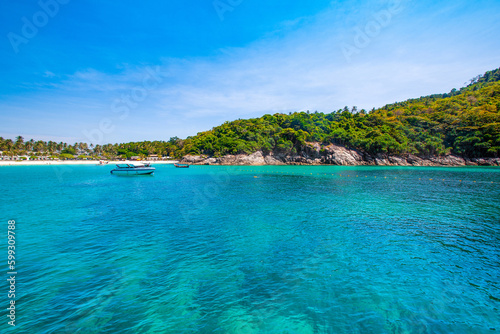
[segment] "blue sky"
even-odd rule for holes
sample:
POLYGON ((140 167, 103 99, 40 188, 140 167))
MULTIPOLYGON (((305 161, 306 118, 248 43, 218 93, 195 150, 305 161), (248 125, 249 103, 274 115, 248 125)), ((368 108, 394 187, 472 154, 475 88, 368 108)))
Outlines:
POLYGON ((112 143, 146 140, 166 140, 174 136, 184 138, 231 120, 261 116, 270 113, 306 110, 330 112, 348 105, 368 109, 397 101, 458 88, 475 75, 500 67, 500 2, 496 0, 458 1, 397 0, 353 1, 195 0, 145 1, 49 0, 33 1, 19 0, 0 3, 0 64, 2 71, 0 79, 0 136, 11 139, 20 134, 26 138, 72 142, 112 143))

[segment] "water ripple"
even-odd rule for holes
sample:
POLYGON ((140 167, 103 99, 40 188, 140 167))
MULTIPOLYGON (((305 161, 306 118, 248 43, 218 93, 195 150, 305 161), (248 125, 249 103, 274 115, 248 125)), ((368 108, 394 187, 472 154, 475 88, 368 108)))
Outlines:
POLYGON ((49 167, 0 169, 0 183, 10 191, 11 205, 0 208, 18 221, 19 271, 19 292, 17 296, 19 333, 433 333, 484 333, 500 329, 498 313, 500 306, 500 191, 497 182, 500 170, 488 168, 442 168, 306 167, 294 166, 230 167, 196 166, 184 171, 159 165, 153 178, 118 178, 110 176, 101 166, 73 166, 71 176, 56 181, 49 167))

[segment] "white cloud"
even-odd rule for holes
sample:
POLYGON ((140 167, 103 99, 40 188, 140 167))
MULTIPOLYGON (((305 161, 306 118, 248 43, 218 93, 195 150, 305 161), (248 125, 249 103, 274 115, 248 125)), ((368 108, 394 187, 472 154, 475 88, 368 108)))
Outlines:
POLYGON ((52 78, 56 76, 53 72, 49 71, 45 71, 43 74, 43 76, 48 78, 52 78))

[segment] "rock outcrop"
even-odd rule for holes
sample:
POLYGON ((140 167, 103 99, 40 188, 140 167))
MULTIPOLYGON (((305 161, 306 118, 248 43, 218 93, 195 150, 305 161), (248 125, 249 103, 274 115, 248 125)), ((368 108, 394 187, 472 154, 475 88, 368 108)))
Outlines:
POLYGON ((326 164, 339 165, 360 165, 364 164, 365 160, 362 153, 356 150, 348 149, 345 147, 331 144, 323 148, 324 154, 322 158, 322 163, 326 164))
POLYGON ((500 158, 488 158, 468 159, 453 155, 421 157, 413 155, 398 156, 384 155, 380 154, 373 156, 356 150, 333 144, 322 146, 318 143, 309 143, 301 154, 293 155, 271 152, 265 155, 261 150, 250 154, 228 155, 221 157, 195 156, 189 155, 183 157, 181 163, 205 165, 313 165, 341 165, 345 166, 362 165, 403 166, 467 166, 471 165, 490 166, 500 166, 500 158))

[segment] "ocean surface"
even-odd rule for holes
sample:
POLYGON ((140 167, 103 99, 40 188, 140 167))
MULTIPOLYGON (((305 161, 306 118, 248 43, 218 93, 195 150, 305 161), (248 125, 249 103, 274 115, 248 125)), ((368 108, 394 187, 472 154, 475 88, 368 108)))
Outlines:
POLYGON ((491 333, 500 331, 500 168, 446 168, 295 166, 192 166, 188 169, 179 169, 169 165, 157 165, 154 176, 118 177, 109 173, 113 166, 0 166, 2 232, 4 253, 1 333, 397 333, 491 333), (7 325, 7 221, 16 220, 16 328, 7 325))

